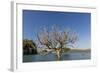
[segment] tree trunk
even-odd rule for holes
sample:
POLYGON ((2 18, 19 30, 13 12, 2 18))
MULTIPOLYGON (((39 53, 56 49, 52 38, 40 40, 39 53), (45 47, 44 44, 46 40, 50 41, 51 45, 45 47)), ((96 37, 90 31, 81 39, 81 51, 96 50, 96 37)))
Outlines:
POLYGON ((56 49, 57 60, 60 60, 61 58, 61 49, 56 49))

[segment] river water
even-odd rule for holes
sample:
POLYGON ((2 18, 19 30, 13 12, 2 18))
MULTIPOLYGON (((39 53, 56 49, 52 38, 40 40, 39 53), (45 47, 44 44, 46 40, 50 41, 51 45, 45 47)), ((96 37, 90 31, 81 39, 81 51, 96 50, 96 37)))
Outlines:
MULTIPOLYGON (((62 56, 61 60, 82 60, 91 59, 91 52, 89 51, 74 51, 72 52, 64 53, 62 56)), ((51 61, 56 61, 57 60, 57 56, 54 54, 49 54, 45 55, 24 55, 23 58, 23 62, 38 62, 51 61)))

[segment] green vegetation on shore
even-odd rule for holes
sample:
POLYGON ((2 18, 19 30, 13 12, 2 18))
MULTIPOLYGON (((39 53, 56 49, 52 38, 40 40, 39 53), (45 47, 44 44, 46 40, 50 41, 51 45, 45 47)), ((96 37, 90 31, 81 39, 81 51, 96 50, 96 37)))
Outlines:
POLYGON ((37 54, 37 49, 36 51, 37 46, 36 46, 35 42, 31 41, 33 40, 28 40, 27 39, 23 40, 23 55, 27 55, 30 54, 28 55, 32 54, 35 55, 33 54, 37 54))

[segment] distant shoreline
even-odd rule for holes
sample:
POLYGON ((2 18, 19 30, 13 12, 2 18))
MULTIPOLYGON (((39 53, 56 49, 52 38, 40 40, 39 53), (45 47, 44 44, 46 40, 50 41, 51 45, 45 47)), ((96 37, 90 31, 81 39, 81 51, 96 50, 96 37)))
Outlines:
POLYGON ((72 51, 76 52, 74 51, 79 52, 84 52, 82 51, 86 52, 84 51, 89 52, 92 50, 90 49, 70 49, 70 51, 72 51))

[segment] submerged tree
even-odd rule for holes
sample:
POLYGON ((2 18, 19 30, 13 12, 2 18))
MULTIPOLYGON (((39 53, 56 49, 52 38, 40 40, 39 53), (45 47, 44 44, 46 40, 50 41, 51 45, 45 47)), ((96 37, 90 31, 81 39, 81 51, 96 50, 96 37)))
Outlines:
POLYGON ((67 47, 68 45, 73 46, 73 44, 77 41, 77 37, 76 33, 71 31, 72 30, 66 30, 68 31, 64 30, 60 30, 57 26, 53 26, 52 29, 47 29, 46 27, 41 29, 37 34, 37 37, 40 44, 46 47, 49 51, 50 52, 55 51, 57 56, 58 61, 61 57, 63 51, 66 45, 67 47))

